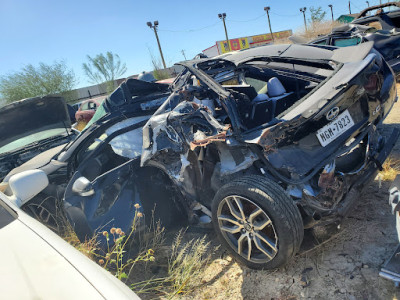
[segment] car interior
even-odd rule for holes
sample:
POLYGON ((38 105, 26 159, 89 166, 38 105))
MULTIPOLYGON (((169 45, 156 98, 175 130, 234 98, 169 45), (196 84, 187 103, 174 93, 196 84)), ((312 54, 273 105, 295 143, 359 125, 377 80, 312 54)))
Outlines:
POLYGON ((93 181, 95 178, 120 165, 129 160, 128 159, 118 155, 114 152, 110 144, 104 142, 108 136, 104 132, 99 138, 95 138, 88 142, 80 151, 77 156, 77 161, 79 165, 80 161, 85 163, 80 168, 82 175, 91 181, 93 181), (101 151, 96 151, 97 153, 94 152, 99 147, 101 147, 101 151), (92 153, 96 155, 91 155, 92 153))
MULTIPOLYGON (((279 63, 280 68, 276 68, 277 64, 268 63, 270 64, 260 64, 245 66, 238 69, 233 72, 216 75, 214 73, 214 79, 220 83, 224 88, 232 94, 235 99, 242 123, 250 130, 261 126, 276 122, 288 108, 292 107, 297 101, 301 99, 314 89, 318 84, 324 80, 327 76, 318 75, 324 72, 318 72, 318 68, 310 67, 303 68, 289 64, 285 64, 279 63)), ((211 107, 214 116, 222 123, 230 123, 220 108, 218 99, 214 96, 214 108, 211 107)), ((210 103, 204 106, 210 107, 210 103)), ((205 97, 208 99, 213 97, 205 97)))

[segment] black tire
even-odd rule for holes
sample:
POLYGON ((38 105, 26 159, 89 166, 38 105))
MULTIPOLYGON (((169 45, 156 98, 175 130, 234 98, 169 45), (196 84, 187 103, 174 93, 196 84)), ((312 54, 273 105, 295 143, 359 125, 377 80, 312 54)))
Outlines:
MULTIPOLYGON (((272 269, 280 267, 289 261, 299 250, 304 234, 303 221, 300 213, 293 201, 278 184, 262 176, 253 175, 245 176, 223 186, 216 194, 212 203, 212 218, 215 231, 222 245, 227 248, 237 261, 253 269, 272 269), (244 219, 246 223, 229 226, 232 222, 225 219, 232 211, 230 205, 235 204, 236 208, 235 214, 239 212, 238 199, 245 216, 247 210, 252 213, 244 219), (247 253, 239 254, 238 243, 247 247, 247 253), (226 228, 236 231, 240 227, 240 232, 234 233, 226 232, 226 228), (250 242, 250 252, 249 245, 238 241, 244 241, 243 235, 247 235, 246 242, 250 242), (254 257, 249 260, 247 256, 249 252, 254 253, 254 257), (271 242, 262 244, 266 240, 271 242), (259 224, 264 224, 262 229, 259 224), (269 258, 265 253, 270 254, 269 258), (255 210, 259 213, 254 214, 255 210), (261 249, 268 250, 263 252, 261 249)), ((232 216, 231 220, 238 220, 232 216)), ((245 251, 243 248, 240 252, 245 251)))

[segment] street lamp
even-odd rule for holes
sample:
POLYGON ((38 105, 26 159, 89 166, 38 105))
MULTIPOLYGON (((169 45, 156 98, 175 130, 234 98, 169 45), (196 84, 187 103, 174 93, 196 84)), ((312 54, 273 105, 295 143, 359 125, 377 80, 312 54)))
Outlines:
POLYGON ((264 10, 266 11, 268 19, 269 27, 272 40, 274 43, 274 39, 271 27, 270 19, 269 14, 270 7, 268 6, 263 8, 265 9, 264 10))
POLYGON ((150 22, 145 23, 151 28, 149 29, 154 29, 154 31, 158 45, 162 61, 165 70, 167 68, 165 62, 161 47, 157 31, 157 26, 158 28, 159 23, 158 21, 154 21, 154 25, 150 22))
POLYGON ((370 6, 369 1, 366 1, 367 5, 368 8, 370 6))
POLYGON ((333 11, 333 5, 329 4, 328 7, 330 7, 331 11, 332 22, 334 22, 333 11))
POLYGON ((303 13, 304 21, 305 30, 307 31, 307 27, 305 13, 307 8, 305 7, 301 8, 300 7, 300 12, 302 12, 303 13))
POLYGON ((227 13, 221 13, 219 14, 218 15, 218 16, 223 22, 226 38, 226 42, 228 46, 229 51, 231 51, 230 45, 229 42, 227 30, 225 22, 226 14, 227 13))

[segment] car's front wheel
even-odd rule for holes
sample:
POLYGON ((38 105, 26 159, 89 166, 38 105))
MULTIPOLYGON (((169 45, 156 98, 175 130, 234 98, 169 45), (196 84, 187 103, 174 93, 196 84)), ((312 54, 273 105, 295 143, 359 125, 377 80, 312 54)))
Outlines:
POLYGON ((304 233, 302 218, 298 209, 292 200, 278 184, 262 176, 246 176, 223 186, 214 197, 212 205, 212 213, 214 228, 222 244, 229 249, 233 256, 240 262, 250 268, 257 269, 270 269, 279 267, 283 265, 296 254, 302 241, 304 233))

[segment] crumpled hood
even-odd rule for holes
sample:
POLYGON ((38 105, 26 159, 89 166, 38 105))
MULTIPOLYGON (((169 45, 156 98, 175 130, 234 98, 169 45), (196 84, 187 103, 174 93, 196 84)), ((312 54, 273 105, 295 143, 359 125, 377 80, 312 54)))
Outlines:
POLYGON ((15 102, 5 106, 0 109, 0 147, 1 147, 21 138, 38 133, 45 130, 49 130, 61 128, 69 128, 71 125, 67 107, 63 97, 53 96, 47 96, 43 97, 39 97, 26 99, 15 102))
MULTIPOLYGON (((197 148, 196 139, 207 144, 206 138, 215 136, 228 130, 229 126, 225 127, 220 124, 213 118, 212 114, 202 107, 193 102, 183 101, 176 105, 169 106, 172 110, 167 109, 163 106, 152 116, 143 128, 143 146, 141 158, 141 165, 144 166, 150 160, 159 154, 163 151, 170 151, 182 154, 190 148, 197 148), (196 132, 194 132, 193 126, 196 126, 196 132)), ((165 102, 169 104, 176 101, 174 94, 165 102)))

